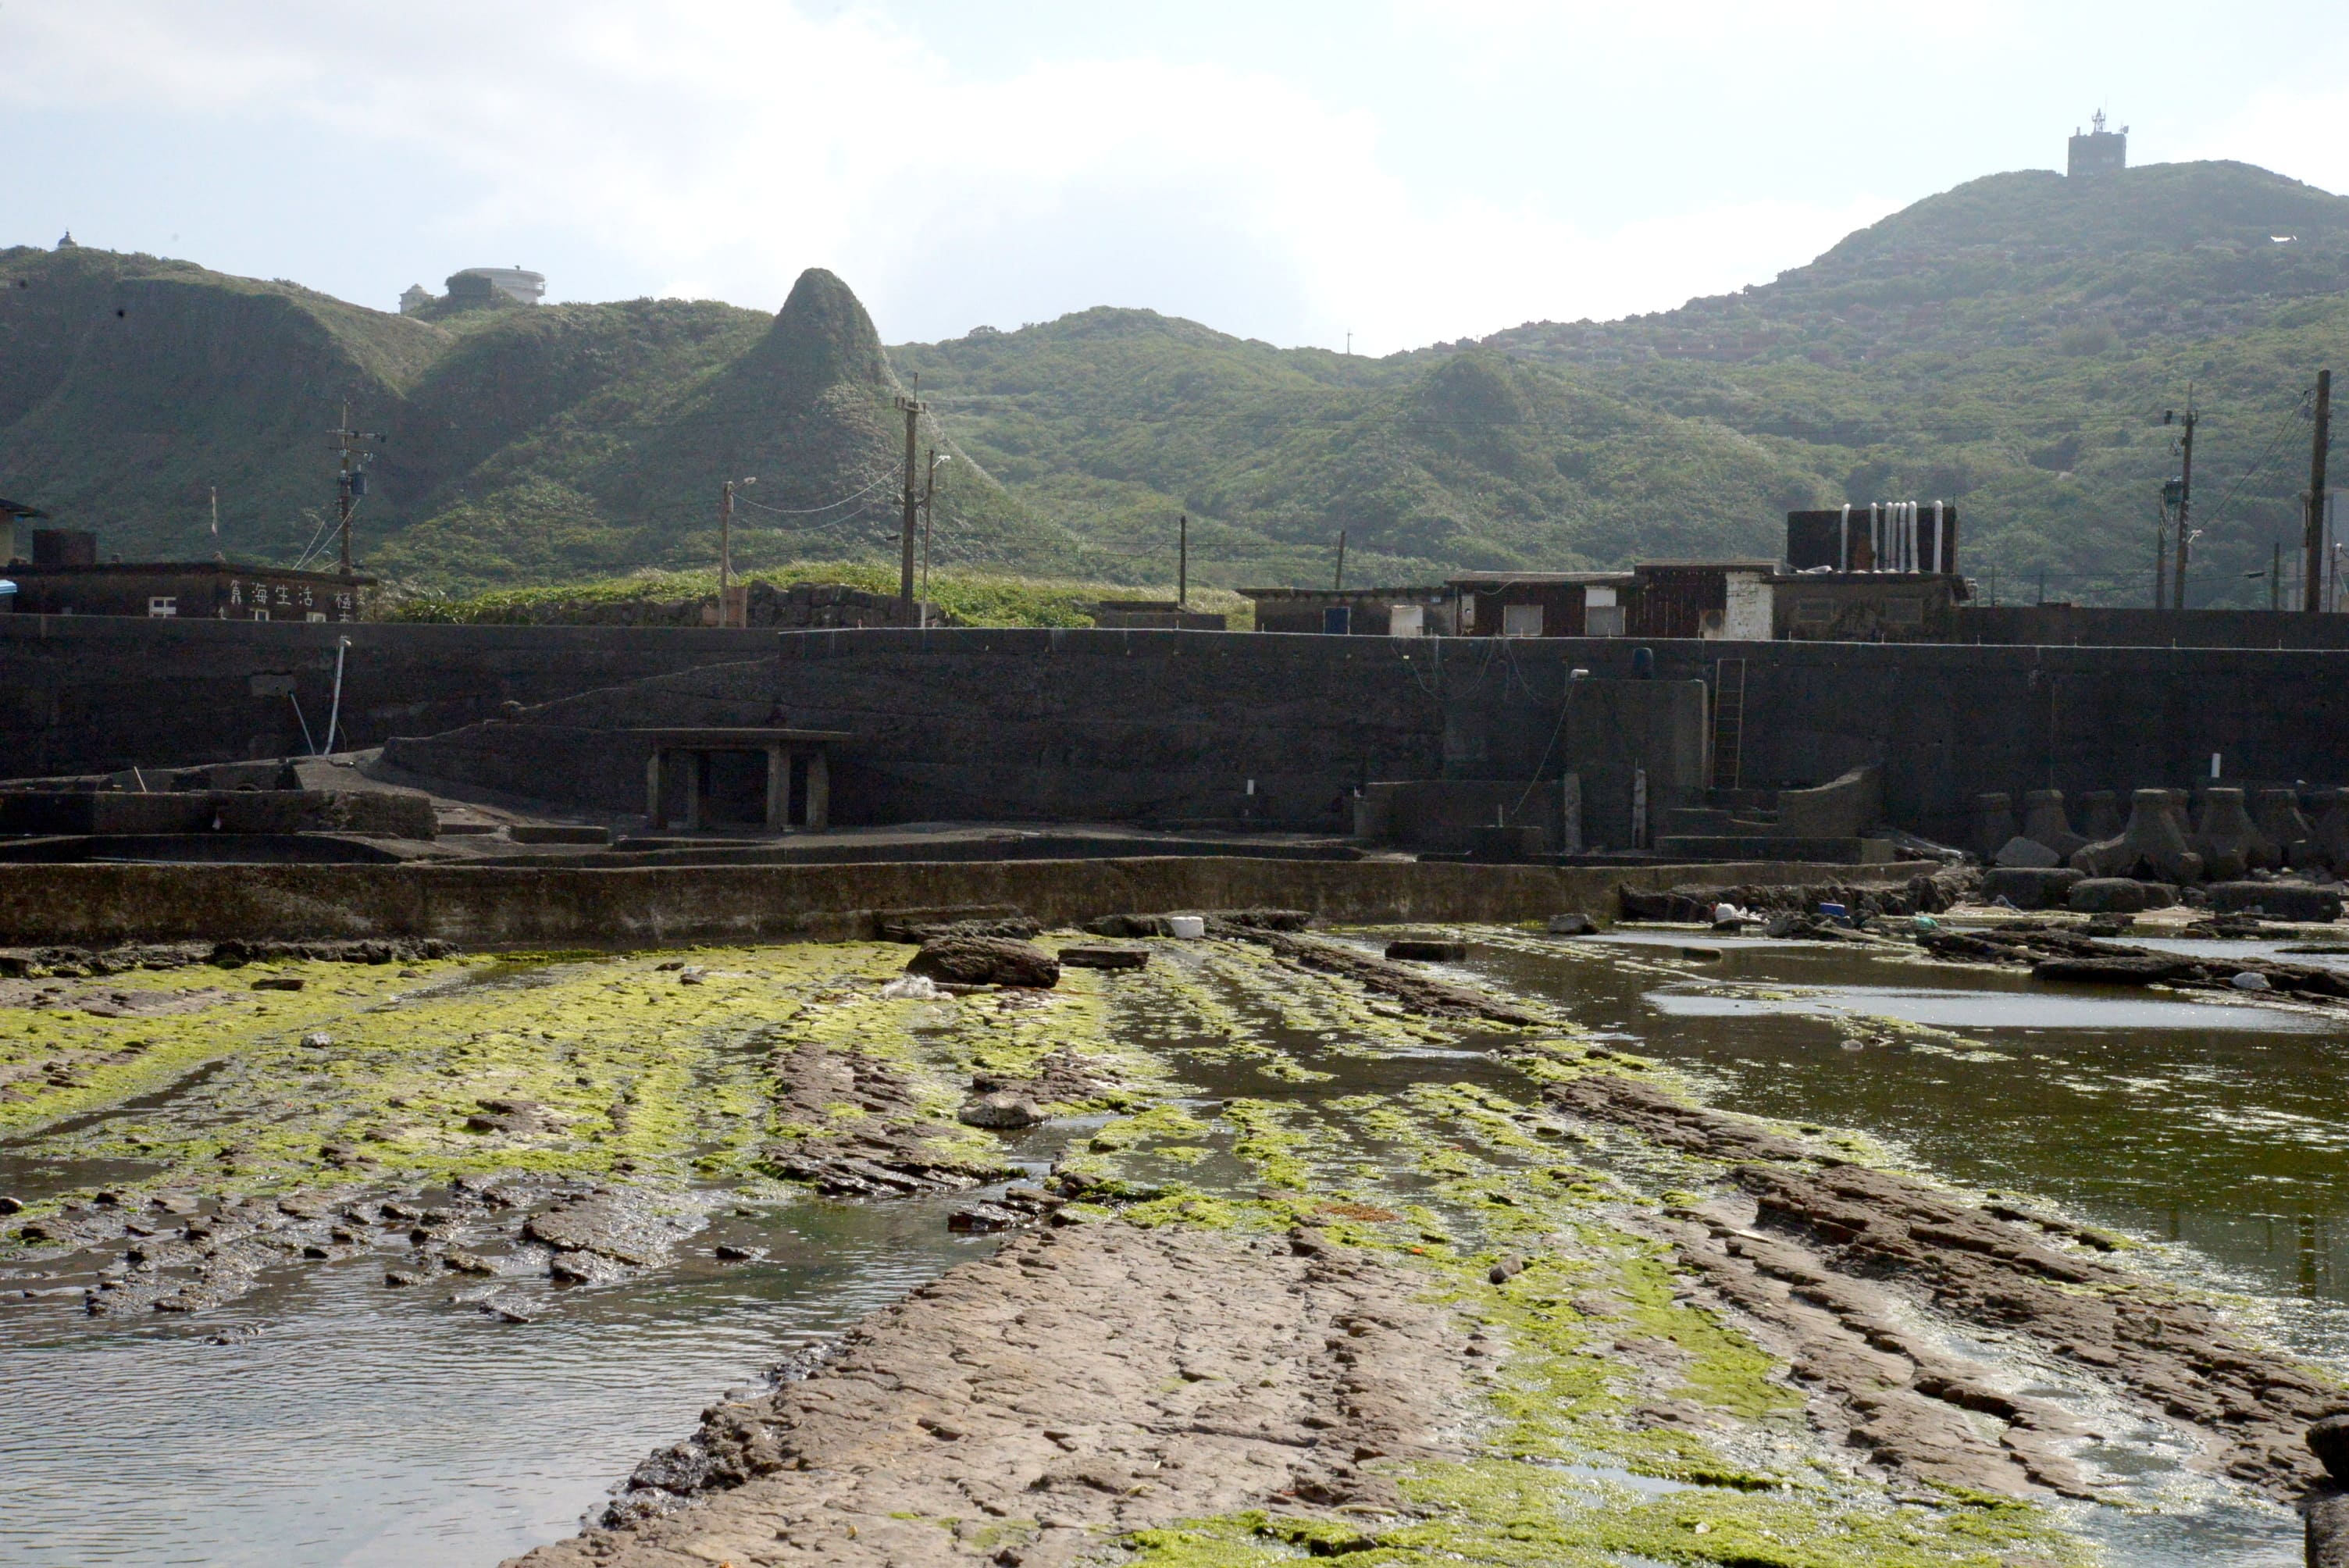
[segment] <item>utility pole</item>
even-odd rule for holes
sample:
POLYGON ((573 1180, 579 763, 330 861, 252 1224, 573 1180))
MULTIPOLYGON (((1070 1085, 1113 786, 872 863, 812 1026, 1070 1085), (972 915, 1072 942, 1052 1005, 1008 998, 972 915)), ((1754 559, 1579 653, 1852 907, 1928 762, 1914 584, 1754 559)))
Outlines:
POLYGON ((2271 547, 2272 557, 2270 573, 2271 601, 2271 612, 2281 610, 2281 542, 2274 542, 2271 547))
POLYGON ((926 627, 935 495, 936 473, 942 460, 933 447, 927 452, 926 482, 922 501, 921 562, 919 602, 923 607, 920 613, 926 627))
POLYGON ((213 550, 213 559, 215 562, 224 562, 224 555, 220 547, 217 495, 217 486, 210 487, 210 530, 213 550))
POLYGON ((1342 592, 1343 571, 1347 539, 1347 531, 1341 529, 1338 539, 1335 578, 1333 584, 1333 592, 1342 592))
POLYGON ((1178 614, 1187 608, 1187 513, 1178 515, 1178 590, 1176 606, 1178 614))
POLYGON ((732 626, 730 600, 729 593, 730 583, 730 523, 734 509, 735 482, 729 479, 722 487, 720 516, 719 604, 719 622, 721 625, 732 626))
POLYGON ((362 443, 384 440, 382 434, 351 428, 347 400, 341 405, 341 421, 334 434, 339 457, 336 502, 338 525, 340 573, 346 577, 355 575, 351 550, 350 520, 356 500, 366 493, 365 467, 376 455, 362 443))
POLYGON ((2307 613, 2319 613, 2322 604, 2320 590, 2323 559, 2323 529, 2329 439, 2331 375, 2329 368, 2319 371, 2316 384, 2311 477, 2304 528, 2305 563, 2302 609, 2307 613))
POLYGON ((905 416, 901 536, 901 597, 903 603, 903 624, 911 625, 915 618, 916 591, 916 513, 919 500, 915 485, 917 422, 924 407, 917 399, 900 397, 895 404, 905 416))
POLYGON ((2155 559, 2156 574, 2154 583, 2153 607, 2158 612, 2167 605, 2168 530, 2168 514, 2166 507, 2158 502, 2158 518, 2155 559))
MULTIPOLYGON (((2192 405, 2192 390, 2189 386, 2189 406, 2182 418, 2183 432, 2180 442, 2181 469, 2177 490, 2175 562, 2172 576, 2172 609, 2182 612, 2186 603, 2186 578, 2190 551, 2191 531, 2189 527, 2193 439, 2199 415, 2192 405)), ((2165 424, 2171 422, 2171 413, 2165 412, 2165 424)))

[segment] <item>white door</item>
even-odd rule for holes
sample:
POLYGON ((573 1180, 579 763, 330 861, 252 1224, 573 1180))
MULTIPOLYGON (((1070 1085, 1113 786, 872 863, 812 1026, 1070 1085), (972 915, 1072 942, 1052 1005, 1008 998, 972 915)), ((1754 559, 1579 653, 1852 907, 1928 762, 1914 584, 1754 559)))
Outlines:
POLYGON ((1543 635, 1543 608, 1539 603, 1530 604, 1507 604, 1503 607, 1502 635, 1511 637, 1538 637, 1543 635))
POLYGON ((1395 604, 1389 607, 1389 634, 1399 637, 1419 637, 1424 635, 1424 607, 1417 604, 1395 604))

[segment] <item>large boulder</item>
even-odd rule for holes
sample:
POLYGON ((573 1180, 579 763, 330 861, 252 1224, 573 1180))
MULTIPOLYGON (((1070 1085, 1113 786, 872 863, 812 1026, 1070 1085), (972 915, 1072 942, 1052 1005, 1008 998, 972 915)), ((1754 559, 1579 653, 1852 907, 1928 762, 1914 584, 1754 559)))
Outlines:
POLYGON ((944 984, 991 985, 1034 988, 1055 988, 1061 966, 1052 954, 1028 942, 1008 938, 956 934, 938 937, 926 943, 906 966, 907 971, 944 984))
POLYGON ((2135 914, 2155 906, 2149 884, 2128 878, 2089 878, 2075 882, 2068 890, 2067 903, 2074 912, 2091 913, 2135 914))
POLYGON ((2070 866, 2088 876, 2101 878, 2130 877, 2172 882, 2200 881, 2203 860, 2188 846, 2172 791, 2157 789, 2134 791, 2128 823, 2119 835, 2085 847, 2071 856, 2070 866))
POLYGON ((2340 918, 2344 905, 2342 894, 2331 888, 2283 881, 2263 882, 2248 881, 2215 882, 2206 890, 2211 909, 2218 913, 2255 912, 2275 920, 2311 923, 2331 923, 2340 918))
POLYGON ((2064 905, 2070 888, 2084 880, 2084 872, 2067 868, 1993 868, 1984 873, 1980 896, 1983 903, 1992 903, 2002 896, 2018 910, 2033 910, 2064 905))
POLYGON ((2085 846, 2089 840, 2073 830, 2066 815, 2063 791, 2049 789, 2029 791, 2024 794, 2025 810, 2022 831, 2023 836, 2054 850, 2059 864, 2078 850, 2085 846))

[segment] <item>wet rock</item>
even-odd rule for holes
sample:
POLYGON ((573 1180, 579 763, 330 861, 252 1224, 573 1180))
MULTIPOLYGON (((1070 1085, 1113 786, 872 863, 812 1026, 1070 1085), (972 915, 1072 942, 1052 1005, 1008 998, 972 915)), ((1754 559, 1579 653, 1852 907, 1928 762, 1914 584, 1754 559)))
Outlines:
POLYGON ((1245 940, 1266 945, 1279 958, 1303 968, 1335 974, 1358 981, 1367 988, 1392 997, 1411 1010, 1440 1016, 1473 1016, 1505 1024, 1537 1027, 1543 1020, 1521 1007, 1473 988, 1428 976, 1391 961, 1372 957, 1336 943, 1261 928, 1226 924, 1219 921, 1210 925, 1209 934, 1226 940, 1245 940))
POLYGON ((2349 1489, 2336 1483, 2323 1484, 2313 1490, 2302 1503, 2304 1529, 2304 1562, 2307 1568, 2349 1568, 2349 1489))
POLYGON ((566 1199, 524 1221, 523 1236, 563 1253, 590 1253, 630 1266, 644 1267, 663 1262, 687 1224, 678 1218, 660 1212, 649 1197, 628 1191, 601 1191, 566 1199))
POLYGON ((525 1134, 542 1130, 548 1123, 543 1106, 532 1100, 500 1098, 476 1100, 480 1111, 468 1116, 465 1125, 468 1130, 481 1133, 525 1134))
POLYGON ((1522 1254, 1510 1254, 1494 1264, 1487 1271, 1488 1283, 1496 1285, 1503 1284, 1525 1270, 1527 1265, 1527 1259, 1522 1254))
POLYGON ((297 992, 304 989, 306 983, 305 978, 300 976, 269 976, 252 982, 251 989, 257 991, 297 992))
POLYGON ((938 1529, 936 1507, 913 1519, 911 1499, 941 1499, 964 1518, 1035 1522, 1043 1534, 996 1560, 1072 1565, 1138 1528, 1316 1498, 1389 1511, 1401 1507, 1392 1481, 1359 1470, 1350 1456, 1384 1455, 1399 1467, 1464 1458, 1457 1434, 1469 1411, 1458 1318, 1423 1297, 1426 1276, 1364 1253, 1286 1254, 1240 1238, 1104 1225, 1032 1233, 923 1288, 843 1338, 826 1362, 757 1399, 712 1405, 693 1437, 647 1460, 599 1532, 537 1549, 526 1568, 625 1567, 730 1556, 852 1568, 981 1560, 938 1529))
POLYGON ((634 1271, 620 1263, 594 1252, 557 1253, 549 1262, 548 1273, 551 1279, 562 1284, 596 1285, 613 1283, 629 1277, 634 1271))
POLYGON ((731 1243, 719 1243, 713 1249, 713 1255, 721 1261, 737 1262, 753 1261, 765 1256, 765 1249, 758 1247, 731 1243))
POLYGON ((498 1293, 482 1298, 474 1304, 480 1312, 511 1324, 526 1324, 535 1321, 543 1310, 536 1304, 525 1298, 507 1293, 498 1293))
POLYGON ((1992 857, 1992 865, 2001 870, 2053 868, 2064 864, 2064 858, 2049 846, 2030 838, 2017 836, 2007 841, 1992 857))
POLYGON ((0 1216, 10 1215, 21 1212, 26 1206, 22 1201, 11 1196, 0 1195, 0 1216))
POLYGON ((761 1167, 778 1179, 805 1182, 830 1197, 881 1197, 970 1186, 1010 1173, 999 1161, 977 1161, 965 1153, 942 1154, 931 1140, 954 1131, 953 1124, 936 1117, 919 1093, 895 1068, 854 1050, 830 1050, 812 1040, 774 1056, 773 1119, 780 1125, 805 1130, 799 1137, 768 1146, 761 1155, 761 1167), (843 1103, 857 1105, 868 1114, 847 1120, 832 1115, 828 1108, 843 1103))
POLYGON ((2017 910, 2033 910, 2063 904, 2073 886, 2087 878, 2082 871, 2061 867, 1998 867, 1986 872, 1982 878, 1980 896, 1987 903, 2003 897, 2017 910))
POLYGON ((1596 921, 1587 914, 1577 913, 1552 915, 1546 923, 1546 931, 1548 934, 1565 936, 1581 936, 1596 934, 1599 929, 1596 921))
POLYGON ((2110 956, 2064 957, 2043 960, 2033 965, 2033 978, 2045 982, 2140 986, 2169 982, 2192 975, 2197 967, 2190 960, 2156 954, 2117 954, 2110 956))
POLYGON ((2339 919, 2343 912, 2343 896, 2335 889, 2284 881, 2256 882, 2243 881, 2211 883, 2206 890, 2211 909, 2221 913, 2257 913, 2271 919, 2298 923, 2330 923, 2339 919))
POLYGON ((473 1253, 452 1248, 442 1255, 442 1267, 451 1272, 478 1275, 492 1276, 501 1272, 498 1264, 492 1260, 473 1253))
POLYGON ((2095 914, 2136 914, 2152 906, 2152 897, 2147 883, 2126 878, 2085 878, 2071 885, 2065 899, 2073 911, 2095 914))
POLYGON ((1454 963, 1464 961, 1469 950, 1465 942, 1443 940, 1402 939, 1387 943, 1384 953, 1388 959, 1428 962, 1454 963))
POLYGON ((300 1043, 305 1048, 321 1049, 330 1047, 334 1043, 331 1036, 324 1032, 312 1032, 304 1036, 300 1043))
POLYGON ((966 1103, 957 1113, 957 1119, 968 1126, 1002 1130, 1022 1129, 1035 1125, 1046 1119, 1031 1101, 1008 1092, 995 1092, 978 1097, 966 1103))
POLYGON ((1062 966, 1104 970, 1137 970, 1146 966, 1150 956, 1147 949, 1081 945, 1062 947, 1058 955, 1062 966))
POLYGON ((2304 1440, 2333 1479, 2349 1483, 2349 1409, 2325 1414, 2310 1426, 2304 1440))
POLYGON ((947 936, 926 943, 906 966, 907 971, 939 982, 969 985, 993 985, 1049 989, 1058 985, 1060 964, 1051 954, 1028 942, 1006 938, 947 936))
POLYGON ((987 1233, 1010 1229, 1024 1223, 1030 1216, 999 1204, 980 1202, 952 1212, 948 1218, 948 1230, 959 1233, 987 1233))

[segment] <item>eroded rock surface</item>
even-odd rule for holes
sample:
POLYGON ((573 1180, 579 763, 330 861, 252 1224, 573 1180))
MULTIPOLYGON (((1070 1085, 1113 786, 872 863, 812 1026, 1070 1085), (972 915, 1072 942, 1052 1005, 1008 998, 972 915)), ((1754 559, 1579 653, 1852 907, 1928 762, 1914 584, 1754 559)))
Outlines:
POLYGON ((2344 1404, 2344 1390, 2232 1336, 2213 1308, 2094 1256, 2115 1244, 2098 1233, 2005 1205, 1975 1206, 1906 1176, 1832 1160, 1745 1119, 1677 1101, 1654 1086, 1616 1074, 1596 1074, 1547 1091, 1552 1104, 1588 1119, 1625 1125, 1661 1143, 1737 1162, 1733 1179, 1754 1202, 1750 1219, 1718 1202, 1679 1211, 1668 1233, 1685 1263, 1759 1325, 1801 1380, 1831 1402, 1827 1417, 1887 1464, 1932 1480, 1999 1491, 2081 1491, 2078 1472, 2052 1444, 2077 1429, 2056 1408, 2000 1389, 1897 1321, 1897 1295, 1979 1327, 2016 1336, 2131 1404, 2183 1425, 2202 1440, 2210 1467, 2280 1499, 2299 1496, 2320 1472, 2302 1439, 2311 1421, 2344 1404), (1995 1416, 2005 1429, 1993 1443, 1961 1413, 1995 1416))
POLYGON ((1453 1429, 1464 1415, 1461 1328, 1447 1309, 1421 1301, 1425 1277, 1373 1256, 1297 1243, 1102 1224, 1018 1237, 992 1258, 957 1269, 851 1333, 812 1375, 753 1401, 713 1407, 694 1438, 647 1460, 603 1528, 514 1560, 532 1568, 575 1565, 1007 1563, 1036 1568, 1077 1563, 1130 1529, 1255 1507, 1395 1501, 1378 1462, 1457 1456, 1453 1429), (698 1500, 662 1515, 682 1493, 698 1500))
POLYGON ((936 1140, 957 1131, 953 1123, 935 1114, 904 1074, 861 1052, 831 1050, 813 1041, 775 1053, 774 1115, 777 1122, 801 1130, 800 1137, 769 1146, 761 1163, 776 1176, 809 1183, 829 1196, 888 1196, 968 1186, 1012 1173, 999 1159, 942 1150, 936 1140))

